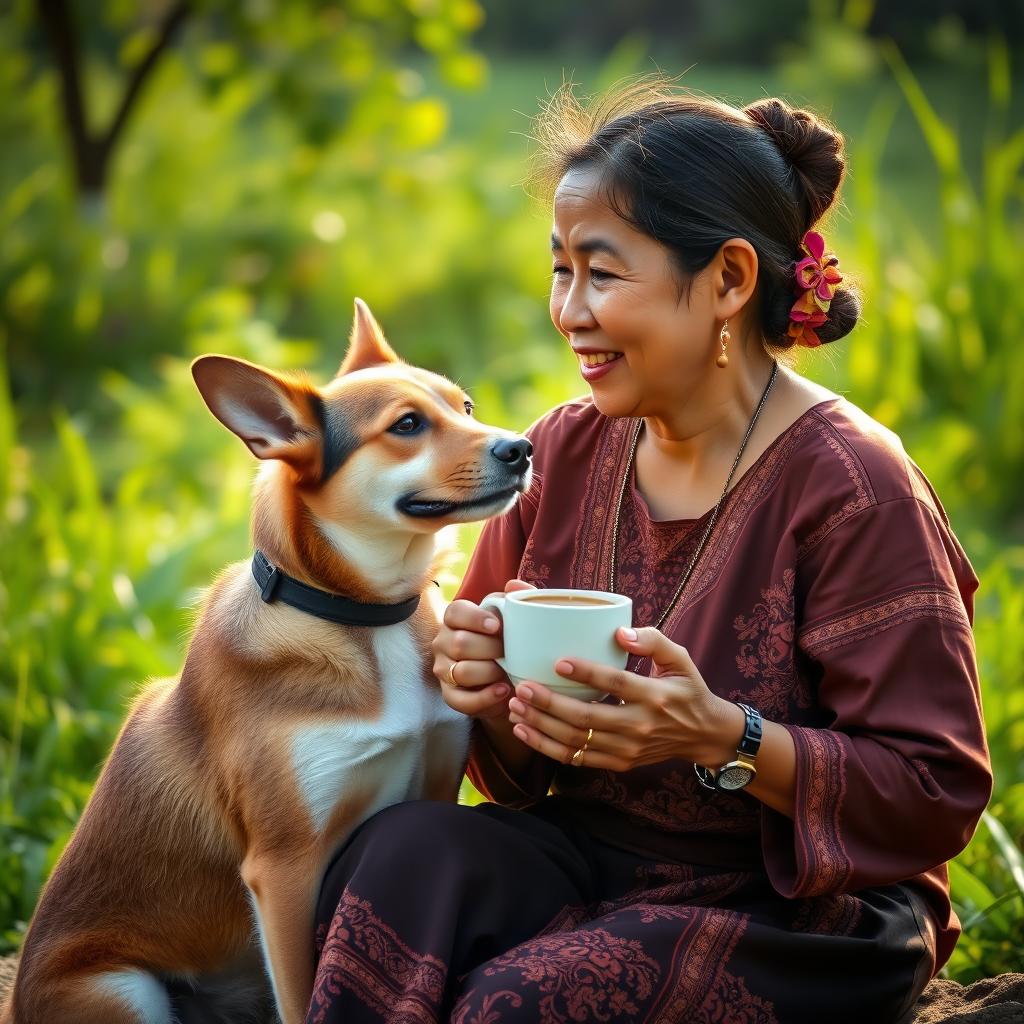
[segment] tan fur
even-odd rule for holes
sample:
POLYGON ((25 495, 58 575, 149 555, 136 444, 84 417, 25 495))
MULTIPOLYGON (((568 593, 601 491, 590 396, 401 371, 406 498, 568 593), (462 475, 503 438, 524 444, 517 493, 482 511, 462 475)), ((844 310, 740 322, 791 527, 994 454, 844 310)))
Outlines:
MULTIPOLYGON (((313 985, 313 905, 325 864, 350 831, 375 806, 376 792, 357 786, 332 796, 324 824, 316 826, 308 786, 296 777, 293 762, 297 730, 377 721, 384 713, 386 696, 371 629, 330 623, 277 602, 263 603, 247 559, 225 569, 208 589, 179 679, 152 681, 135 700, 71 840, 45 886, 26 937, 11 999, 0 1015, 3 1024, 73 1021, 77 1024, 140 1024, 127 1002, 98 991, 92 981, 104 972, 138 967, 161 979, 210 976, 252 961, 256 905, 282 1017, 287 1024, 302 1021, 313 985)), ((449 381, 399 362, 367 309, 357 301, 356 327, 340 374, 325 389, 223 356, 198 360, 193 372, 210 407, 264 462, 253 491, 253 542, 288 574, 312 586, 367 601, 393 603, 420 592, 420 606, 406 627, 419 664, 415 677, 432 707, 442 707, 429 651, 441 608, 432 579, 439 565, 433 536, 441 526, 501 510, 404 520, 372 489, 391 479, 437 499, 469 502, 492 486, 495 469, 488 446, 509 435, 467 417, 464 393, 449 381), (320 479, 324 450, 318 401, 353 451, 326 480, 320 479), (387 432, 390 425, 411 408, 429 413, 433 426, 418 442, 387 432), (345 558, 339 547, 348 543, 359 557, 345 558)), ((463 754, 450 748, 452 732, 431 730, 419 770, 423 796, 456 799, 463 754)))

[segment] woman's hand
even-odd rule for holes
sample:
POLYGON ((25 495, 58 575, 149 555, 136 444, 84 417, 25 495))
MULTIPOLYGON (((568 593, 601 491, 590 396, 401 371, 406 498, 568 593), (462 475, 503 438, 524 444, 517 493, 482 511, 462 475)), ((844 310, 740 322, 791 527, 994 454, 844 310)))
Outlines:
MULTIPOLYGON (((432 644, 434 656, 433 671, 440 682, 443 698, 451 708, 468 716, 485 719, 495 719, 506 715, 509 695, 511 691, 507 674, 495 661, 504 653, 501 621, 495 613, 467 600, 457 600, 447 606, 440 629, 432 644)), ((534 588, 524 581, 512 580, 506 583, 505 592, 534 588)))
POLYGON ((744 729, 744 714, 738 706, 711 693, 685 648, 676 644, 652 627, 636 630, 621 628, 616 633, 616 641, 631 654, 651 656, 653 669, 649 678, 575 658, 560 660, 555 667, 557 674, 618 697, 623 704, 589 703, 555 693, 541 683, 521 682, 508 706, 514 735, 533 749, 561 763, 569 763, 575 753, 586 745, 586 751, 578 762, 588 767, 624 771, 676 757, 715 767, 733 758, 744 729))

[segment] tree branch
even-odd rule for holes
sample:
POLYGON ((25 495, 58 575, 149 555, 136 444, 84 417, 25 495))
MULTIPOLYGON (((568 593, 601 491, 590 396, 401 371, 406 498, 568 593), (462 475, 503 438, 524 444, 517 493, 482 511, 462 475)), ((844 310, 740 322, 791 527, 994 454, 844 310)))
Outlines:
POLYGON ((38 16, 50 39, 61 84, 61 95, 65 121, 70 138, 78 188, 81 194, 101 194, 104 188, 110 157, 146 80, 191 10, 190 0, 178 0, 165 14, 156 40, 150 50, 133 70, 120 103, 109 128, 99 137, 89 134, 79 56, 78 38, 67 0, 36 0, 38 16))
POLYGON ((145 80, 152 71, 163 51, 167 48, 176 32, 189 14, 191 6, 189 0, 178 0, 165 16, 158 37, 148 54, 135 68, 110 127, 102 140, 105 160, 113 148, 125 124, 145 80))
POLYGON ((56 62, 61 86, 61 98, 65 121, 71 144, 73 161, 79 188, 86 190, 94 155, 94 146, 88 132, 83 101, 76 31, 65 0, 37 0, 38 16, 49 37, 56 62))

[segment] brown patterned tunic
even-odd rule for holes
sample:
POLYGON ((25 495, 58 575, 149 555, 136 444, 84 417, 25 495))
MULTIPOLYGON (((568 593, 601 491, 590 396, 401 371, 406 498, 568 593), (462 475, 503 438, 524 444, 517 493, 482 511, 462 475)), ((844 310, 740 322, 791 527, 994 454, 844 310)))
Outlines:
MULTIPOLYGON (((668 761, 623 773, 563 767, 537 755, 528 778, 511 779, 484 743, 475 745, 468 773, 492 802, 473 807, 418 801, 389 807, 357 829, 325 873, 317 913, 317 976, 306 1024, 557 1024, 632 1021, 638 1024, 854 1024, 909 1021, 917 995, 950 955, 960 927, 950 907, 945 861, 964 847, 988 799, 991 783, 970 625, 975 578, 931 488, 894 436, 841 398, 808 410, 775 440, 735 485, 683 596, 662 629, 688 649, 709 686, 725 698, 745 700, 790 730, 798 757, 794 822, 745 793, 714 793, 699 786, 689 761, 668 761)), ((626 464, 630 422, 601 417, 588 398, 558 407, 529 430, 535 449, 536 483, 515 509, 485 526, 459 595, 477 600, 516 577, 544 586, 608 587, 613 510, 626 464)), ((618 588, 633 598, 635 624, 655 622, 688 564, 705 521, 655 522, 634 485, 626 490, 619 547, 618 588)))
MULTIPOLYGON (((546 764, 528 791, 515 784, 483 753, 469 766, 472 781, 491 798, 511 805, 535 798, 551 787, 565 815, 606 842, 662 860, 764 873, 777 893, 788 898, 840 894, 906 880, 925 900, 934 973, 947 961, 960 930, 950 906, 945 862, 964 848, 990 795, 991 781, 970 623, 977 580, 930 485, 891 432, 839 397, 811 408, 779 436, 735 484, 685 592, 662 627, 667 636, 686 646, 709 686, 724 698, 743 700, 791 731, 797 752, 796 821, 791 821, 746 794, 710 793, 697 783, 690 763, 669 761, 623 773, 546 764)), ((602 417, 588 397, 554 409, 528 431, 535 448, 535 484, 514 510, 485 527, 458 596, 478 600, 516 576, 539 586, 608 587, 614 506, 626 464, 632 421, 602 417)), ((617 589, 634 599, 634 624, 655 622, 690 560, 706 520, 654 522, 632 478, 623 503, 617 589)))

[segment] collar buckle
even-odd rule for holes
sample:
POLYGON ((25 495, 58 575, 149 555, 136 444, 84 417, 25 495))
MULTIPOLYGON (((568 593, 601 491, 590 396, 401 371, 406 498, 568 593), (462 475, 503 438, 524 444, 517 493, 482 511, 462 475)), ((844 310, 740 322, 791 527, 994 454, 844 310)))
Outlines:
POLYGON ((281 579, 282 574, 277 566, 270 566, 270 571, 261 588, 261 597, 264 602, 269 603, 273 601, 275 592, 281 579))

